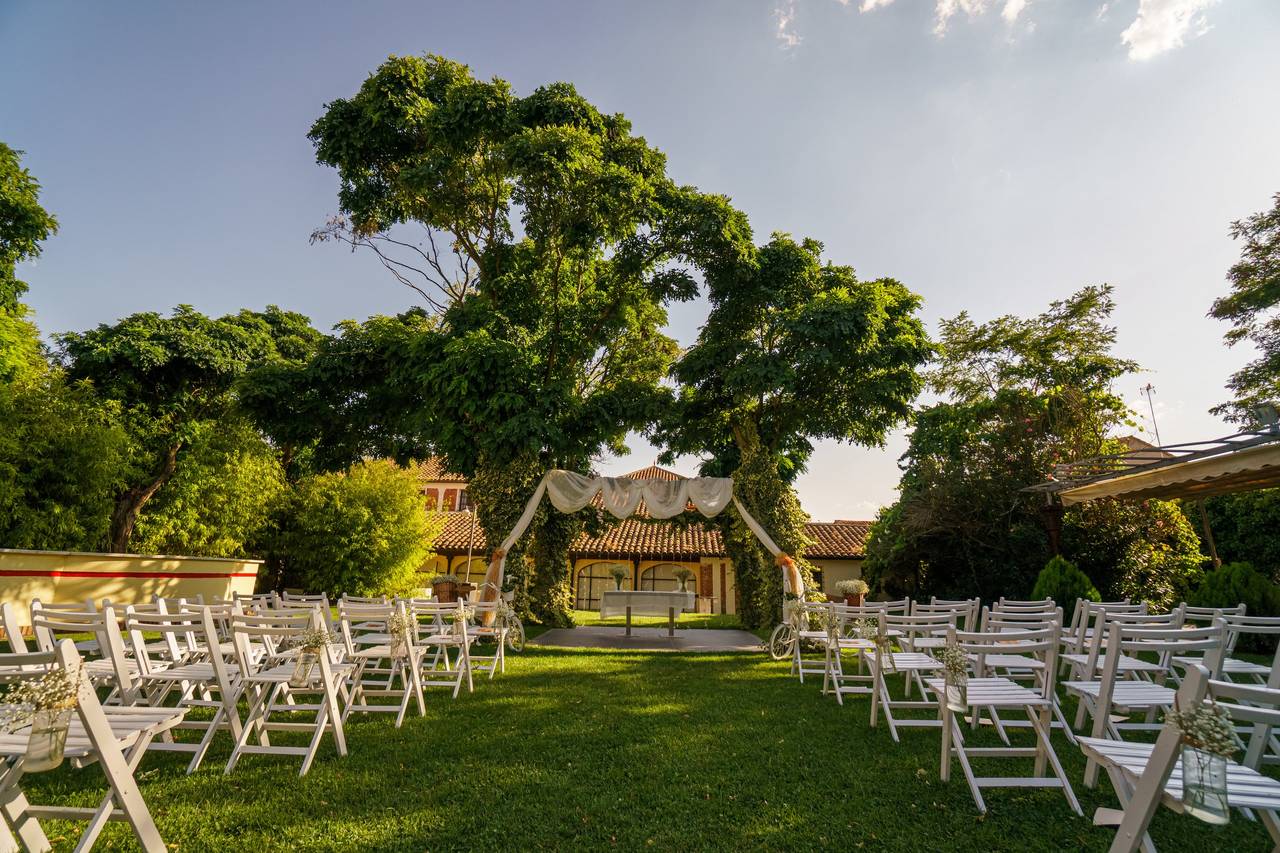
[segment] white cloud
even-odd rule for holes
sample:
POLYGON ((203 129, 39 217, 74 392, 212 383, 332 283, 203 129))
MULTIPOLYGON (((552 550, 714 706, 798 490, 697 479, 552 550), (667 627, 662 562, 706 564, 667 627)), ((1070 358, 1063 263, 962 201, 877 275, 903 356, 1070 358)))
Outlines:
POLYGON ((790 50, 796 48, 800 43, 802 39, 795 27, 796 0, 785 0, 775 7, 774 14, 776 25, 776 36, 783 50, 790 50))
POLYGON ((1144 61, 1184 45, 1186 40, 1203 34, 1210 29, 1204 12, 1218 0, 1140 0, 1137 17, 1121 35, 1121 41, 1129 48, 1128 55, 1131 60, 1144 61))
MULTIPOLYGON (((885 7, 891 4, 895 0, 862 0, 858 10, 861 12, 869 12, 881 7, 885 7)), ((848 5, 848 0, 838 0, 843 5, 848 5)))

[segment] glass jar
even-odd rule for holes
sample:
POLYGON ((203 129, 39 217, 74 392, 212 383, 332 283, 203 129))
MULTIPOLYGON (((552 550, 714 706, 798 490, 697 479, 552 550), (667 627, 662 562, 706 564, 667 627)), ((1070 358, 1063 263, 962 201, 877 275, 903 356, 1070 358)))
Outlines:
POLYGON ((23 767, 24 772, 31 773, 51 770, 61 765, 63 761, 68 730, 73 708, 63 708, 34 711, 23 767))
POLYGON ((946 673, 944 678, 946 695, 945 699, 947 708, 954 712, 965 714, 968 710, 967 693, 967 675, 946 673))
POLYGON ((408 644, 406 636, 402 634, 393 635, 390 651, 392 658, 400 659, 408 657, 408 644))
POLYGON ((296 659, 294 669, 288 681, 289 686, 296 688, 306 687, 310 684, 313 670, 319 660, 320 650, 312 648, 304 648, 299 651, 296 659))
POLYGON ((1182 772, 1183 782, 1182 803, 1185 812, 1209 824, 1219 825, 1228 824, 1230 812, 1227 794, 1227 762, 1223 756, 1208 752, 1185 743, 1182 748, 1182 772))

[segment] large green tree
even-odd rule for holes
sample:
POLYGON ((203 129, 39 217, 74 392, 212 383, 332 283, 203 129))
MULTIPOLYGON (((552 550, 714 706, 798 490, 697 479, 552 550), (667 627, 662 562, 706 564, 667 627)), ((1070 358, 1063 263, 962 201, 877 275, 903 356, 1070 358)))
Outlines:
MULTIPOLYGON (((384 413, 394 451, 420 444, 442 454, 453 469, 469 477, 480 521, 490 542, 502 541, 541 472, 550 466, 584 471, 602 450, 620 451, 625 434, 652 421, 664 397, 659 385, 676 353, 676 343, 662 333, 666 304, 697 292, 687 262, 724 242, 723 235, 746 224, 724 200, 678 186, 665 175, 665 157, 633 132, 624 116, 604 114, 565 83, 549 84, 521 98, 502 80, 480 81, 461 63, 430 57, 390 57, 354 95, 331 103, 311 131, 319 161, 339 169, 341 216, 316 235, 370 251, 421 299, 432 322, 420 322, 383 357, 362 356, 365 366, 382 361, 391 391, 369 390, 404 407, 384 413)), ((543 514, 534 525, 538 546, 532 606, 537 618, 560 625, 570 621, 567 547, 576 524, 543 514)), ((508 555, 509 572, 521 573, 519 553, 508 555)))
POLYGON ((39 184, 21 164, 20 153, 0 141, 0 382, 23 381, 43 371, 45 363, 36 328, 28 318, 28 308, 19 300, 28 288, 17 276, 17 264, 40 257, 43 242, 57 231, 57 220, 39 204, 39 184))
POLYGON ((180 306, 168 317, 151 312, 135 314, 112 325, 104 324, 86 332, 59 334, 60 356, 70 380, 90 382, 101 399, 119 404, 134 449, 112 508, 107 545, 113 551, 127 551, 140 511, 177 472, 184 450, 220 429, 236 408, 235 384, 253 367, 273 360, 305 358, 318 336, 305 317, 272 307, 263 312, 244 311, 214 320, 187 306, 180 306))
MULTIPOLYGON (((763 246, 738 253, 728 247, 706 261, 706 281, 712 309, 695 345, 682 356, 673 372, 680 385, 677 401, 655 436, 673 453, 705 454, 709 460, 703 471, 733 477, 737 494, 785 552, 800 558, 805 547, 804 516, 790 481, 806 465, 816 440, 829 439, 871 446, 882 444, 888 431, 905 420, 922 383, 918 370, 932 349, 918 315, 920 298, 894 279, 859 280, 851 267, 822 262, 822 244, 778 234, 763 246)), ((781 574, 734 513, 723 522, 740 592, 740 612, 747 625, 767 624, 781 614, 781 574)))
MULTIPOLYGON (((1026 597, 1050 555, 1044 500, 1022 491, 1050 477, 1055 463, 1084 458, 1118 448, 1107 436, 1129 420, 1127 406, 1112 390, 1112 381, 1136 368, 1132 362, 1112 354, 1115 332, 1108 322, 1114 306, 1110 287, 1087 287, 1031 319, 1008 316, 977 324, 966 313, 942 323, 939 355, 929 375, 929 388, 943 399, 916 412, 903 467, 899 501, 882 512, 871 532, 866 569, 872 581, 889 592, 950 597, 1026 597)), ((1174 506, 1158 502, 1130 505, 1100 502, 1067 512, 1066 555, 1086 571, 1105 597, 1126 594, 1166 604, 1171 590, 1184 588, 1199 566, 1194 534, 1174 506)))
POLYGON ((1259 355, 1230 378, 1228 385, 1236 399, 1213 408, 1213 412, 1241 424, 1256 424, 1252 408, 1255 404, 1280 400, 1280 313, 1276 310, 1280 303, 1280 193, 1276 193, 1271 209, 1234 222, 1231 227, 1232 237, 1243 242, 1240 260, 1228 270, 1230 293, 1213 302, 1210 316, 1233 324, 1225 337, 1230 346, 1246 341, 1256 346, 1259 355))

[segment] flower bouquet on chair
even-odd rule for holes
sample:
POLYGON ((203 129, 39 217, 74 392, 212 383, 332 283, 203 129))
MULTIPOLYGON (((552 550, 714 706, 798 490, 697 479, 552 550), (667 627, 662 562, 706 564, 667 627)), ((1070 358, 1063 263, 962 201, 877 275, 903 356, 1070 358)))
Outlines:
POLYGON ((1221 825, 1229 822, 1230 811, 1227 788, 1227 762, 1242 746, 1228 713, 1215 702, 1211 701, 1183 711, 1176 708, 1165 713, 1165 720, 1180 731, 1182 742, 1181 760, 1182 770, 1182 805, 1185 812, 1209 824, 1221 825))
POLYGON ((298 648, 294 669, 288 681, 289 687, 302 688, 311 684, 315 667, 319 663, 320 657, 334 641, 334 636, 327 630, 320 628, 308 628, 298 635, 293 645, 298 648))
POLYGON ((966 713, 968 709, 967 687, 969 660, 967 653, 954 643, 948 643, 939 651, 938 658, 943 667, 944 673, 945 695, 944 700, 948 709, 961 714, 966 713))
POLYGON ((390 653, 392 658, 399 659, 407 658, 409 654, 409 649, 415 635, 417 626, 416 619, 404 612, 396 612, 388 621, 388 630, 390 637, 390 653))
POLYGON ((51 770, 62 765, 71 716, 77 706, 80 684, 79 675, 73 678, 66 670, 59 669, 48 672, 38 679, 21 680, 0 698, 0 734, 14 731, 25 725, 30 725, 27 747, 22 766, 23 772, 32 773, 51 770))

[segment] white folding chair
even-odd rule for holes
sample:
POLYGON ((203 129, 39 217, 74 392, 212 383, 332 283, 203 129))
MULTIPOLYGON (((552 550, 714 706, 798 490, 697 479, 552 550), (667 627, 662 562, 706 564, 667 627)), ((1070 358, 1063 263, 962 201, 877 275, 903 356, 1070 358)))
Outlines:
POLYGON ((343 722, 354 712, 371 713, 396 713, 396 728, 401 726, 411 698, 416 698, 420 716, 426 715, 419 669, 423 650, 407 636, 403 650, 396 649, 392 632, 392 620, 404 610, 400 604, 357 604, 344 599, 339 601, 339 622, 347 660, 355 664, 350 680, 352 695, 343 712, 343 722), (394 697, 400 700, 396 705, 370 703, 370 698, 394 697), (400 684, 399 690, 393 686, 398 677, 400 684))
POLYGON ((103 704, 134 705, 138 662, 127 655, 114 608, 105 602, 102 610, 92 610, 48 607, 37 600, 32 602, 31 611, 33 633, 40 649, 44 651, 53 651, 61 635, 75 636, 88 633, 93 635, 93 641, 76 643, 77 648, 90 647, 102 653, 101 658, 86 658, 82 665, 83 672, 94 684, 108 688, 110 692, 103 704))
POLYGON ((15 837, 27 850, 51 850, 51 844, 39 820, 44 819, 87 821, 88 825, 77 842, 76 850, 90 850, 109 819, 129 822, 142 848, 150 853, 167 850, 134 778, 134 772, 152 738, 178 724, 185 714, 184 710, 119 707, 103 708, 88 678, 79 678, 81 660, 70 640, 62 640, 52 649, 22 654, 0 654, 0 667, 15 669, 24 673, 18 678, 38 678, 52 670, 63 670, 79 681, 78 702, 66 738, 64 757, 74 769, 97 763, 101 766, 110 791, 96 808, 31 804, 21 789, 29 733, 22 729, 0 736, 0 849, 16 849, 15 837))
MULTIPOLYGON (((1054 630, 1060 637, 1063 613, 1061 607, 1050 611, 1015 611, 993 612, 984 607, 980 621, 981 632, 996 635, 1012 632, 1054 630)), ((999 676, 1019 682, 1029 682, 1036 687, 1043 687, 1045 675, 1042 657, 1033 655, 997 651, 983 656, 983 671, 977 673, 980 677, 999 676)), ((1030 724, 1024 720, 1003 720, 996 708, 977 708, 971 721, 975 730, 982 721, 985 711, 1000 738, 1008 744, 1007 728, 1026 728, 1030 724)), ((1074 744, 1074 733, 1065 718, 1056 691, 1049 694, 1053 719, 1049 726, 1061 729, 1068 740, 1074 744)))
POLYGON ((505 673, 505 650, 507 634, 506 622, 499 617, 505 602, 495 601, 476 601, 470 605, 474 613, 474 622, 470 630, 477 641, 486 641, 495 643, 495 649, 493 655, 484 655, 472 654, 471 658, 473 667, 480 672, 488 672, 488 678, 492 680, 496 672, 505 673))
POLYGON ((941 725, 941 718, 897 718, 895 710, 937 710, 937 702, 925 699, 927 692, 920 673, 931 674, 942 671, 942 663, 918 647, 919 641, 936 639, 941 631, 945 642, 946 632, 955 630, 956 610, 925 615, 907 616, 883 614, 878 618, 876 642, 870 647, 861 649, 870 667, 873 683, 870 725, 875 728, 882 711, 894 742, 899 741, 898 727, 936 727, 941 725), (884 675, 892 673, 903 674, 908 684, 908 697, 912 681, 919 689, 921 700, 892 699, 884 675), (901 644, 902 651, 893 651, 891 645, 895 640, 901 644))
MULTIPOLYGON (((1164 629, 1173 630, 1183 628, 1184 622, 1180 608, 1166 614, 1162 614, 1098 611, 1095 617, 1094 626, 1086 653, 1073 653, 1062 655, 1071 681, 1087 682, 1097 680, 1104 664, 1104 654, 1111 624, 1118 624, 1130 627, 1140 627, 1156 630, 1164 629)), ((1160 654, 1155 661, 1134 655, 1123 655, 1116 662, 1120 675, 1126 679, 1162 680, 1170 674, 1171 663, 1169 654, 1160 654)), ((1077 711, 1075 723, 1076 729, 1083 725, 1084 710, 1082 706, 1077 711)))
MULTIPOLYGON (((966 616, 958 626, 958 630, 973 631, 977 626, 977 620, 982 606, 980 597, 968 599, 941 599, 935 596, 930 599, 928 607, 941 608, 963 608, 967 610, 966 616)), ((920 605, 913 604, 913 614, 920 605)))
POLYGON ((313 608, 292 611, 281 611, 263 615, 232 614, 231 628, 243 690, 249 702, 244 725, 225 769, 229 774, 244 754, 270 754, 299 756, 303 759, 299 775, 306 775, 326 733, 331 733, 339 756, 348 754, 339 699, 344 681, 354 670, 353 664, 334 662, 329 648, 324 649, 302 686, 291 685, 295 670, 295 661, 282 652, 308 629, 323 630, 324 622, 313 608), (308 733, 312 737, 306 747, 271 744, 269 733, 274 731, 308 733), (310 722, 272 720, 273 713, 309 713, 316 715, 310 722), (254 650, 255 640, 276 651, 265 656, 259 664, 254 650), (299 695, 317 696, 318 700, 307 704, 296 701, 299 695), (249 744, 250 737, 257 737, 259 743, 249 744))
MULTIPOLYGON (((820 627, 822 631, 810 630, 807 634, 813 638, 809 642, 821 644, 824 652, 823 665, 823 694, 833 693, 838 703, 843 706, 843 695, 870 695, 874 692, 875 681, 872 675, 864 672, 863 651, 874 647, 874 640, 862 637, 861 621, 885 615, 886 611, 876 603, 860 606, 806 603, 805 618, 811 621, 812 627, 820 627), (844 666, 844 652, 853 652, 857 661, 857 673, 846 673, 844 666)), ((797 644, 801 641, 797 634, 797 644)))
POLYGON ((1050 726, 1056 678, 1056 662, 1060 630, 1048 629, 991 634, 952 632, 951 641, 973 658, 975 673, 984 672, 984 656, 991 654, 1034 655, 1042 660, 1044 682, 1036 688, 1024 686, 1006 677, 969 677, 964 705, 969 709, 984 708, 1025 712, 1036 739, 1035 747, 971 747, 966 744, 964 733, 947 701, 945 678, 932 678, 925 682, 938 697, 943 720, 940 779, 949 781, 953 757, 958 760, 977 807, 984 815, 987 809, 980 789, 994 787, 1051 787, 1061 789, 1073 811, 1082 816, 1082 810, 1050 741, 1050 726), (972 758, 1020 758, 1035 757, 1034 777, 977 777, 971 763, 972 758), (1046 765, 1052 772, 1052 776, 1044 776, 1046 765))
POLYGON ((188 608, 179 613, 147 612, 126 608, 125 627, 139 665, 135 702, 163 708, 173 692, 177 691, 176 707, 212 709, 212 717, 187 718, 174 730, 193 730, 202 733, 199 742, 176 741, 170 732, 150 746, 154 750, 192 753, 186 773, 197 771, 218 731, 228 731, 233 741, 240 739, 242 727, 237 705, 240 695, 238 665, 225 659, 210 607, 188 608), (146 634, 158 634, 173 643, 181 638, 183 651, 176 660, 154 661, 149 651, 156 644, 145 641, 146 634))
POLYGON ((474 690, 471 663, 472 627, 466 619, 466 602, 445 603, 419 599, 409 599, 402 602, 407 614, 415 624, 414 644, 425 650, 420 659, 420 682, 423 687, 452 687, 452 697, 456 699, 465 681, 469 693, 474 690))
MULTIPOLYGON (((1182 813, 1183 771, 1180 759, 1182 733, 1171 723, 1164 726, 1154 744, 1081 737, 1078 743, 1091 764, 1105 767, 1122 808, 1099 808, 1094 817, 1094 825, 1119 825, 1110 850, 1114 853, 1131 853, 1139 848, 1154 853, 1155 847, 1146 831, 1160 804, 1182 813)), ((1280 724, 1280 688, 1212 680, 1209 671, 1199 664, 1191 664, 1178 694, 1178 708, 1194 708, 1212 696, 1235 722, 1251 725, 1255 736, 1250 741, 1250 752, 1255 741, 1268 738, 1272 729, 1280 724)), ((1276 848, 1280 849, 1280 782, 1245 764, 1227 761, 1227 800, 1229 807, 1256 812, 1276 848)))

